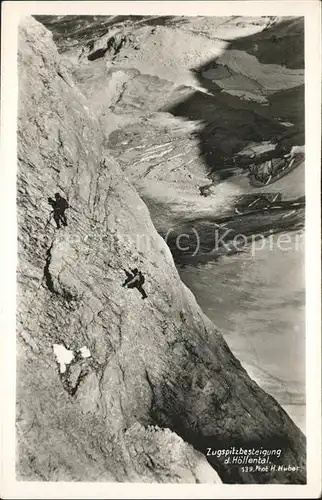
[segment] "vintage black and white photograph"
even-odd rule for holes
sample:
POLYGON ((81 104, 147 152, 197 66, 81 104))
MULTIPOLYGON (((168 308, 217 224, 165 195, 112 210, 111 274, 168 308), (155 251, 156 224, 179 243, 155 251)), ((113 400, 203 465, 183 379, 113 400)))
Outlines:
POLYGON ((305 171, 312 166, 306 165, 305 116, 305 16, 185 15, 184 5, 181 15, 95 14, 41 14, 22 15, 18 28, 17 182, 16 186, 17 250, 15 445, 16 481, 267 485, 307 485, 305 257, 306 213, 305 171))

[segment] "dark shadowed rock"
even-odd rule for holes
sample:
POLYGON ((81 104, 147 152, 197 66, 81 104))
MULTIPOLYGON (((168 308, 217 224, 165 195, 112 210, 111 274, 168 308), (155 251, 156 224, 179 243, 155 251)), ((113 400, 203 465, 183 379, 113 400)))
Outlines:
POLYGON ((19 41, 19 93, 17 210, 19 223, 18 310, 18 361, 17 397, 18 475, 20 479, 54 480, 196 482, 218 482, 218 478, 204 457, 208 448, 253 447, 282 448, 280 464, 300 467, 295 471, 279 471, 261 474, 243 473, 240 466, 225 465, 222 459, 209 456, 209 461, 224 482, 257 483, 305 483, 305 438, 274 399, 261 390, 249 377, 214 326, 202 312, 191 293, 180 280, 169 249, 155 230, 146 207, 115 161, 106 152, 104 138, 90 104, 76 87, 59 57, 49 32, 30 17, 21 23, 19 41), (49 218, 50 208, 46 199, 59 191, 70 203, 67 227, 57 231, 49 218), (144 302, 137 291, 122 288, 126 269, 138 267, 144 273, 147 298, 144 302), (67 355, 63 360, 57 352, 67 355), (138 248, 138 235, 142 237, 138 248))

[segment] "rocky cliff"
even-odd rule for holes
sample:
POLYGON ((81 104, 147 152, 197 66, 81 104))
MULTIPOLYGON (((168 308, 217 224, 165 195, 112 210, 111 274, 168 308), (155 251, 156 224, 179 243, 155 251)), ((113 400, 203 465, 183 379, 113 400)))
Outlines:
POLYGON ((107 151, 105 138, 91 104, 79 90, 59 56, 50 33, 33 18, 25 18, 20 25, 18 62, 19 69, 18 164, 17 194, 19 262, 17 273, 18 286, 17 397, 18 477, 25 480, 85 480, 185 482, 305 483, 305 438, 274 399, 261 390, 249 377, 210 320, 203 314, 190 291, 181 282, 168 248, 153 226, 147 207, 107 151), (240 465, 225 464, 223 458, 213 455, 206 458, 207 447, 216 450, 235 446, 258 449, 281 448, 281 459, 271 457, 270 461, 291 467, 273 472, 243 472, 240 465), (59 191, 70 203, 67 227, 56 229, 51 217, 47 198, 59 191), (124 270, 139 268, 144 274, 147 299, 142 300, 138 290, 121 287, 125 277, 124 270))
MULTIPOLYGON (((264 194, 281 193, 283 197, 293 199, 304 194, 304 162, 290 174, 276 183, 254 189, 249 183, 245 172, 232 163, 232 156, 242 154, 247 155, 274 147, 278 141, 286 147, 302 147, 304 143, 304 62, 303 58, 304 36, 303 18, 236 17, 60 16, 38 16, 53 33, 54 39, 78 86, 90 101, 108 143, 108 148, 133 183, 148 206, 154 223, 160 233, 166 233, 170 226, 179 234, 186 231, 183 223, 216 216, 234 208, 237 196, 254 192, 264 194), (200 189, 209 188, 207 197, 200 197, 200 189), (295 43, 298 49, 295 58, 293 48, 295 43)), ((304 211, 297 211, 286 220, 294 227, 304 225, 304 211)))

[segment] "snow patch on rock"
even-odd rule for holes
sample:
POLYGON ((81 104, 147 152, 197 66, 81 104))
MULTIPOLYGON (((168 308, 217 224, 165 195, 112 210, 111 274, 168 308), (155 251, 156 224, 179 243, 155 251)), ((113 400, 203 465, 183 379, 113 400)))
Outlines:
POLYGON ((305 154, 305 146, 300 146, 296 145, 294 146, 293 146, 291 150, 291 154, 293 154, 300 153, 305 154))
POLYGON ((61 344, 54 344, 53 346, 54 354, 56 355, 57 361, 60 365, 60 371, 61 373, 65 373, 66 369, 66 365, 71 363, 71 362, 74 358, 74 352, 67 349, 61 344))
POLYGON ((288 89, 302 85, 304 77, 304 69, 290 69, 280 65, 274 64, 264 64, 259 61, 257 57, 241 50, 225 50, 216 60, 216 66, 203 71, 203 76, 215 82, 219 86, 228 92, 235 91, 242 91, 262 95, 267 95, 273 92, 288 89))

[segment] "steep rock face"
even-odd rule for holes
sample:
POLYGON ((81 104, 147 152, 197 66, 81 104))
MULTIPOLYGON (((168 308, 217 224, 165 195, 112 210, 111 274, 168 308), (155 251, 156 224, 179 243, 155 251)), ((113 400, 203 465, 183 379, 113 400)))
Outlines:
POLYGON ((19 230, 18 302, 17 385, 18 474, 21 479, 141 481, 218 482, 218 476, 205 460, 206 450, 240 445, 246 447, 278 447, 283 450, 280 463, 300 468, 260 474, 242 473, 240 466, 225 465, 222 459, 208 458, 224 482, 264 482, 301 483, 305 481, 305 438, 276 402, 255 384, 231 353, 222 337, 199 308, 193 296, 180 280, 168 248, 155 230, 146 207, 134 189, 122 175, 118 165, 106 153, 103 135, 89 104, 69 77, 47 30, 29 17, 21 23, 19 42, 18 191, 17 203, 19 230), (70 201, 67 227, 56 231, 50 218, 47 197, 58 191, 70 201), (138 267, 144 274, 147 299, 143 301, 138 291, 123 288, 124 269, 138 267), (62 360, 57 355, 57 347, 69 355, 62 360), (150 425, 158 425, 171 430, 162 430, 150 425))

